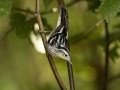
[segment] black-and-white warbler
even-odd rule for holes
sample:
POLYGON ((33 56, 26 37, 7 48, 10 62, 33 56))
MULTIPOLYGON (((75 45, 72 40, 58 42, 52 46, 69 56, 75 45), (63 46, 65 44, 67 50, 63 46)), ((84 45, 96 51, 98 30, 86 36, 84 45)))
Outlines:
POLYGON ((67 11, 64 7, 60 6, 60 13, 58 19, 57 26, 51 33, 48 39, 48 50, 50 54, 56 57, 62 58, 66 60, 70 63, 72 64, 71 61, 70 53, 67 47, 66 46, 68 42, 68 26, 67 15, 67 11))

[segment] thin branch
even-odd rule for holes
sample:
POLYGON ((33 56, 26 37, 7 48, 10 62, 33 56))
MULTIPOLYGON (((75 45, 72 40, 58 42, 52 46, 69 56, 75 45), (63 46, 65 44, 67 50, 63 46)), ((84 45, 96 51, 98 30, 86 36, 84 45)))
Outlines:
MULTIPOLYGON (((102 19, 99 21, 89 29, 82 34, 78 34, 77 37, 77 39, 72 42, 74 44, 81 40, 87 36, 93 31, 95 30, 95 28, 99 27, 104 21, 104 19, 102 19)), ((71 39, 75 37, 77 36, 73 36, 72 38, 71 36, 71 39)))
POLYGON ((67 62, 68 71, 69 79, 70 86, 70 90, 75 90, 74 78, 73 73, 72 65, 71 64, 67 62))
POLYGON ((12 10, 14 10, 18 11, 23 12, 34 15, 34 12, 33 11, 25 10, 27 9, 22 9, 17 7, 13 7, 12 10))
POLYGON ((79 40, 80 40, 86 37, 87 35, 88 37, 88 33, 89 35, 92 31, 96 30, 94 29, 98 27, 103 23, 104 19, 102 19, 99 21, 93 26, 88 30, 81 35, 79 40))
POLYGON ((108 72, 109 68, 108 70, 109 62, 109 44, 110 46, 109 37, 109 33, 108 28, 108 24, 104 19, 105 27, 106 39, 106 43, 105 56, 105 72, 104 81, 104 85, 103 90, 107 90, 107 86, 108 78, 108 72))
MULTIPOLYGON (((51 55, 49 53, 47 49, 47 42, 45 34, 43 33, 40 33, 41 35, 42 40, 44 45, 47 56, 49 62, 52 70, 57 81, 59 86, 61 89, 62 90, 67 90, 62 81, 57 70, 51 55)), ((41 31, 42 32, 44 32, 43 24, 42 23, 41 16, 39 12, 40 12, 39 7, 40 9, 39 4, 40 4, 39 1, 40 0, 36 0, 36 14, 35 14, 39 27, 41 31)))
POLYGON ((71 3, 66 4, 66 7, 72 6, 74 4, 80 1, 86 1, 84 0, 74 0, 70 2, 71 3))
MULTIPOLYGON (((12 10, 14 10, 26 13, 34 15, 34 12, 32 11, 30 11, 26 9, 22 9, 17 7, 13 7, 12 10)), ((42 15, 46 14, 51 13, 53 12, 52 8, 51 10, 49 10, 41 12, 39 13, 42 15)))
POLYGON ((119 74, 115 76, 110 78, 110 80, 109 78, 107 82, 109 83, 119 78, 120 78, 120 74, 119 74))
MULTIPOLYGON (((69 78, 70 90, 75 90, 74 79, 72 65, 68 62, 67 61, 68 72, 69 78)), ((64 6, 62 7, 66 7, 65 2, 64 4, 64 0, 57 0, 58 4, 64 6)), ((69 42, 68 42, 66 47, 70 50, 69 46, 69 42)), ((67 17, 67 21, 68 19, 68 13, 66 17, 67 17)), ((69 22, 69 21, 68 20, 68 22, 69 22)))
POLYGON ((10 29, 6 31, 4 35, 3 35, 1 39, 0 37, 0 45, 1 43, 6 36, 12 31, 14 30, 14 28, 10 28, 10 29))
MULTIPOLYGON (((35 12, 31 11, 28 10, 15 7, 11 8, 14 10, 16 10, 22 12, 24 12, 30 14, 35 14, 33 13, 35 12)), ((74 0, 72 1, 65 6, 68 7, 69 7, 76 3, 80 1, 86 1, 84 0, 74 0)), ((54 12, 53 9, 51 9, 49 10, 40 12, 41 15, 44 15, 49 13, 53 13, 54 12)))

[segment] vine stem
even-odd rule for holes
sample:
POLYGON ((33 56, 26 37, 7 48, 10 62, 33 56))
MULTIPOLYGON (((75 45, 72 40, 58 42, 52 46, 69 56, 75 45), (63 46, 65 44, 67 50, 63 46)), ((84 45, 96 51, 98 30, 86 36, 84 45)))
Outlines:
MULTIPOLYGON (((44 33, 40 33, 41 35, 41 36, 43 43, 46 53, 48 60, 54 75, 60 88, 62 89, 60 90, 67 90, 64 84, 63 83, 61 78, 58 72, 53 60, 51 55, 49 53, 47 49, 47 42, 46 37, 44 33)), ((40 6, 40 0, 36 0, 36 7, 35 12, 36 10, 35 16, 37 20, 39 27, 41 31, 39 32, 44 32, 44 30, 42 22, 40 13, 40 9, 39 4, 40 6)))
MULTIPOLYGON (((70 90, 75 90, 75 85, 74 85, 74 76, 73 76, 73 69, 72 69, 72 65, 69 62, 67 62, 67 67, 68 67, 69 84, 70 84, 70 90)), ((64 0, 57 0, 58 3, 60 7, 61 4, 63 7, 66 7, 64 0)), ((70 50, 70 48, 69 48, 69 42, 68 42, 66 47, 70 50)), ((67 17, 67 20, 68 20, 68 12, 67 12, 67 16, 66 17, 67 17)), ((69 21, 68 21, 69 22, 69 21)))
POLYGON ((103 90, 107 90, 107 87, 108 77, 109 63, 109 44, 110 46, 109 36, 108 23, 107 24, 106 20, 104 20, 105 27, 106 41, 105 55, 105 70, 104 81, 104 85, 103 90))

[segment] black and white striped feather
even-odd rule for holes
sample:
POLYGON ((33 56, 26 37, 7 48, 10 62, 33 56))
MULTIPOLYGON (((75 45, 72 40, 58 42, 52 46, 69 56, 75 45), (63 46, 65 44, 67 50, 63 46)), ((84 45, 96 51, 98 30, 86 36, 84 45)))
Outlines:
POLYGON ((67 18, 67 11, 64 7, 60 6, 60 14, 58 18, 57 27, 52 31, 48 40, 48 49, 51 55, 62 58, 66 60, 72 64, 70 60, 70 53, 67 47, 66 48, 68 41, 68 22, 66 16, 67 18))

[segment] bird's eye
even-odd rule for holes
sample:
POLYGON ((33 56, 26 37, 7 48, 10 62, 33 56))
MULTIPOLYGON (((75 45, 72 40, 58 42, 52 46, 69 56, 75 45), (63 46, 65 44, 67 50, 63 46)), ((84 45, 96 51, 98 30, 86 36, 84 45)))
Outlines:
POLYGON ((64 55, 67 57, 67 54, 64 55))

